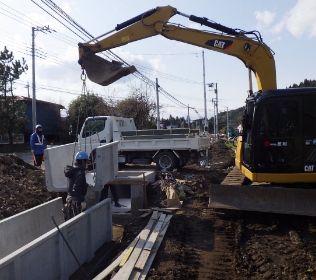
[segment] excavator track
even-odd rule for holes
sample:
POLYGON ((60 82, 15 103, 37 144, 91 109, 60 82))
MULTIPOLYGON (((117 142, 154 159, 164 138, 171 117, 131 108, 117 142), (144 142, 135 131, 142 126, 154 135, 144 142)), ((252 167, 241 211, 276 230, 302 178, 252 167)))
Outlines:
POLYGON ((308 216, 316 216, 316 189, 303 188, 306 186, 294 187, 291 185, 273 185, 269 183, 251 183, 241 172, 238 168, 234 168, 220 184, 212 184, 210 188, 209 207, 219 209, 229 209, 247 211, 267 212, 271 213, 290 214, 308 216))
POLYGON ((243 185, 246 183, 247 179, 243 173, 237 168, 235 168, 230 172, 228 174, 222 182, 221 184, 224 185, 243 185))

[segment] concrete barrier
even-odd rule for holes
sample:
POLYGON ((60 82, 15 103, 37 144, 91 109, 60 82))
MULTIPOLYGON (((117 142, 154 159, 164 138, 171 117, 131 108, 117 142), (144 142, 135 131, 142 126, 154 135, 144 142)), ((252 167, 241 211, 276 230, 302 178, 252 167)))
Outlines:
POLYGON ((147 207, 147 200, 146 187, 149 182, 152 183, 155 181, 155 177, 156 175, 155 171, 119 171, 117 175, 114 180, 109 182, 109 184, 116 184, 117 188, 120 198, 124 197, 127 198, 131 198, 131 213, 136 216, 137 216, 141 213, 137 210, 141 208, 147 207), (126 188, 130 186, 130 195, 126 196, 122 196, 122 194, 126 194, 126 188))
POLYGON ((45 203, 23 212, 15 215, 4 220, 0 221, 0 259, 1 259, 47 232, 55 227, 51 219, 51 215, 54 215, 57 224, 59 225, 64 222, 63 214, 61 210, 62 208, 62 198, 57 198, 49 202, 45 203))
MULTIPOLYGON (((73 165, 75 155, 78 151, 76 142, 69 144, 49 148, 44 151, 45 155, 45 180, 48 191, 53 192, 63 192, 67 191, 67 179, 64 174, 64 167, 67 165, 73 165)), ((86 174, 87 183, 93 186, 95 191, 101 190, 106 183, 114 178, 118 171, 118 143, 116 142, 103 145, 96 148, 96 170, 86 174)))
POLYGON ((67 191, 67 179, 64 174, 64 167, 67 165, 73 165, 74 161, 75 154, 77 151, 76 147, 77 143, 72 143, 70 144, 64 145, 48 148, 44 150, 45 160, 45 178, 46 184, 48 191, 53 192, 63 192, 67 191))
MULTIPOLYGON (((15 280, 30 279, 34 280, 51 279, 68 279, 78 268, 78 264, 56 228, 54 228, 0 260, 0 279, 5 280, 15 280)), ((111 199, 106 199, 75 217, 60 225, 59 227, 77 258, 81 264, 92 259, 95 253, 104 243, 112 240, 112 224, 111 199)))

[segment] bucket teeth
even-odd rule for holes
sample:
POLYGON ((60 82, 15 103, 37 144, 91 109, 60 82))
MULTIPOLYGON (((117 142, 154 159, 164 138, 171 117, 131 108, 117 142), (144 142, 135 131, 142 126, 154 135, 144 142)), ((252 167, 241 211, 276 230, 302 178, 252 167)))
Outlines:
POLYGON ((136 71, 136 68, 133 66, 126 67, 122 67, 123 63, 114 60, 110 62, 98 56, 91 52, 87 52, 81 57, 81 62, 83 66, 89 79, 93 82, 103 86, 107 86, 113 83, 121 78, 130 74, 136 71))

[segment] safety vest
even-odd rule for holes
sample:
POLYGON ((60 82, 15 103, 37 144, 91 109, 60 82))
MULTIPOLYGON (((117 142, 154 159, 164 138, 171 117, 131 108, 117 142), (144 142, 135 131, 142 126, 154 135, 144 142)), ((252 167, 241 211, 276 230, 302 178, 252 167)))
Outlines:
POLYGON ((43 145, 44 136, 43 134, 41 138, 43 139, 40 139, 40 137, 36 132, 37 140, 38 138, 38 143, 35 143, 35 145, 43 145))

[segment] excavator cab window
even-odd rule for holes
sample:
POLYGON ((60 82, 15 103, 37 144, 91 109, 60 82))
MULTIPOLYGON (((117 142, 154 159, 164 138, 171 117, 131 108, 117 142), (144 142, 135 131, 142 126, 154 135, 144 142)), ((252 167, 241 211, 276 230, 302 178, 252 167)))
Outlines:
POLYGON ((259 139, 284 139, 293 138, 297 129, 297 124, 298 120, 297 116, 298 112, 296 102, 292 101, 286 101, 284 102, 273 102, 267 103, 262 106, 259 134, 259 139))
POLYGON ((256 162, 255 166, 259 172, 268 172, 272 173, 279 172, 289 172, 298 166, 299 157, 295 148, 296 140, 299 134, 299 119, 298 115, 299 111, 299 99, 295 99, 279 99, 266 101, 262 101, 258 106, 257 112, 258 126, 255 138, 258 139, 254 148, 254 151, 256 162))
POLYGON ((89 137, 104 130, 105 124, 106 119, 92 119, 86 121, 82 137, 84 138, 89 137))

